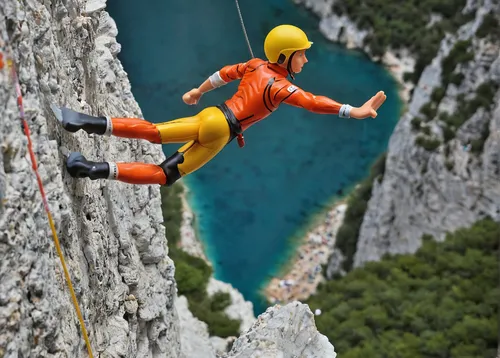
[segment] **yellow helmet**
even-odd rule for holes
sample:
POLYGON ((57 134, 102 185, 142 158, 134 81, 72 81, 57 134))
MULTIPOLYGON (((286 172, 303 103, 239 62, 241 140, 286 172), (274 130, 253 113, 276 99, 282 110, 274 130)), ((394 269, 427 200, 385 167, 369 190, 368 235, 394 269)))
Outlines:
POLYGON ((286 60, 293 52, 310 48, 313 43, 309 41, 306 34, 298 27, 291 25, 279 25, 271 30, 266 37, 264 43, 264 50, 266 56, 271 63, 284 63, 286 60))

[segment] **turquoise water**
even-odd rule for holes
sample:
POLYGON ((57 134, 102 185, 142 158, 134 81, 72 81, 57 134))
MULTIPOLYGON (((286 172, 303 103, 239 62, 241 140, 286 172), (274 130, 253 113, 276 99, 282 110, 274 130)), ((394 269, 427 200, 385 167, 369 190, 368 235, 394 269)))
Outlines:
MULTIPOLYGON (((286 0, 242 1, 240 5, 255 56, 263 58, 262 44, 267 31, 280 23, 291 23, 304 28, 314 45, 307 53, 309 61, 294 83, 311 92, 328 96, 340 102, 359 106, 379 90, 385 90, 387 98, 376 119, 361 121, 340 119, 336 116, 314 114, 298 108, 282 105, 278 111, 245 132, 246 146, 241 150, 234 141, 202 169, 183 179, 192 192, 189 200, 196 214, 200 235, 207 248, 207 254, 214 264, 216 277, 232 284, 254 303, 256 315, 267 308, 258 295, 259 288, 285 262, 293 245, 291 239, 307 222, 313 213, 323 209, 340 190, 347 190, 367 175, 371 163, 386 149, 389 137, 399 116, 400 107, 396 85, 387 72, 361 55, 327 42, 317 30, 317 19, 286 0)), ((133 0, 108 0, 108 10, 117 23, 122 50, 119 57, 129 75, 133 91, 146 119, 156 123, 193 115, 204 107, 221 103, 236 90, 237 81, 206 94, 195 108, 182 103, 181 94, 201 83, 211 74, 225 65, 247 61, 249 54, 234 2, 225 0, 178 0, 172 1, 144 0, 139 7, 133 0)), ((168 157, 179 145, 164 145, 164 151, 168 157)))

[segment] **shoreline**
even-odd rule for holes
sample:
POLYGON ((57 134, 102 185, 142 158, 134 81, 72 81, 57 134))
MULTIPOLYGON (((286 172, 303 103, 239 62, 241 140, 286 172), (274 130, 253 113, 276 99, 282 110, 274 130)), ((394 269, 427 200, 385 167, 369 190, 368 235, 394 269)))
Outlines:
POLYGON ((205 247, 200 239, 198 238, 195 221, 195 215, 187 200, 187 196, 190 192, 189 188, 185 183, 181 183, 183 190, 180 196, 182 204, 182 221, 180 229, 180 240, 178 244, 179 248, 191 255, 203 259, 210 267, 214 267, 207 256, 205 247))
POLYGON ((336 235, 343 221, 346 209, 347 209, 346 199, 339 199, 325 212, 318 214, 313 220, 313 224, 299 241, 299 244, 293 256, 264 287, 260 292, 271 304, 285 304, 296 300, 301 301, 306 299, 316 292, 317 287, 324 279, 322 272, 321 265, 327 264, 329 258, 334 251, 336 235))
MULTIPOLYGON (((228 293, 230 296, 230 303, 223 311, 229 318, 242 321, 238 332, 242 333, 248 330, 256 320, 254 313, 252 302, 246 300, 242 293, 228 282, 222 281, 215 278, 213 271, 208 281, 206 292, 209 297, 212 297, 215 293, 220 292, 228 293)), ((200 258, 206 262, 209 267, 214 268, 211 262, 207 257, 204 244, 199 238, 196 222, 196 217, 188 202, 187 197, 190 192, 188 185, 184 183, 179 184, 184 188, 180 196, 182 203, 182 220, 180 232, 180 239, 177 247, 186 252, 192 256, 200 258)), ((224 344, 219 341, 218 337, 210 336, 215 344, 224 344)))
MULTIPOLYGON (((388 71, 396 81, 398 86, 398 94, 401 101, 404 107, 406 107, 406 105, 409 101, 411 97, 411 92, 416 86, 415 84, 404 81, 404 72, 414 72, 415 59, 408 55, 402 55, 400 59, 398 55, 390 50, 387 50, 381 60, 381 63, 388 71)), ((375 60, 368 54, 368 55, 373 62, 375 60)))

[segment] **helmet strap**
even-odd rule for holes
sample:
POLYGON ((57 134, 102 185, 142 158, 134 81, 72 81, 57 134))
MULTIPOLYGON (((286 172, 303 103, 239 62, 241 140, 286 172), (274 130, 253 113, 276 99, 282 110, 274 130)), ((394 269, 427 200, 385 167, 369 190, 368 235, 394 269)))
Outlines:
POLYGON ((296 51, 289 56, 289 57, 287 65, 287 70, 289 74, 293 81, 295 79, 294 74, 295 74, 292 69, 292 65, 291 65, 294 54, 295 56, 296 51))

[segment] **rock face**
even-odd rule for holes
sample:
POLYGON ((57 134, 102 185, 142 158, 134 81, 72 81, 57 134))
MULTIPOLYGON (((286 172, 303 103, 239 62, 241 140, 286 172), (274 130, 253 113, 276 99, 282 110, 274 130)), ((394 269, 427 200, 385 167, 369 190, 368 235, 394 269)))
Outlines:
MULTIPOLYGON (((415 90, 407 112, 400 120, 390 140, 384 177, 382 183, 374 182, 374 186, 360 232, 353 266, 359 266, 370 260, 379 260, 384 253, 401 253, 414 252, 420 247, 422 234, 430 234, 439 240, 444 239, 446 232, 469 225, 487 215, 500 222, 500 91, 496 91, 491 108, 480 108, 458 128, 455 138, 449 142, 449 154, 445 149, 445 145, 441 145, 432 153, 415 144, 417 134, 412 129, 411 121, 418 115, 421 107, 430 100, 430 95, 435 87, 440 87, 441 61, 448 54, 455 43, 460 40, 472 40, 473 60, 456 68, 465 77, 459 86, 450 84, 438 108, 438 112, 454 113, 459 101, 456 97, 462 94, 468 100, 474 97, 478 86, 491 80, 500 85, 500 43, 477 38, 473 35, 487 12, 499 13, 500 7, 487 1, 477 12, 474 20, 460 28, 457 33, 443 40, 438 55, 424 71, 415 90), (483 149, 477 154, 463 148, 480 137, 484 127, 488 128, 483 149)), ((428 124, 435 138, 442 140, 443 136, 439 119, 436 115, 428 124)))
MULTIPOLYGON (((429 234, 443 240, 446 232, 471 224, 475 221, 488 215, 500 221, 500 92, 495 91, 492 108, 480 108, 457 129, 455 138, 433 150, 429 151, 416 144, 416 137, 420 134, 412 129, 412 121, 419 113, 422 106, 429 102, 434 89, 441 86, 441 62, 450 52, 457 41, 471 40, 474 57, 471 61, 457 66, 455 72, 464 75, 460 85, 450 84, 438 107, 437 113, 427 124, 433 138, 443 142, 442 122, 439 118, 440 113, 455 114, 461 95, 467 100, 472 99, 479 86, 489 80, 500 84, 500 44, 497 36, 477 39, 475 32, 482 23, 485 14, 492 13, 498 16, 500 9, 498 4, 490 0, 484 1, 468 0, 465 11, 476 10, 475 18, 463 26, 454 34, 449 34, 443 39, 437 56, 423 72, 409 101, 408 110, 399 121, 391 137, 388 149, 385 173, 382 182, 375 181, 372 193, 360 232, 353 266, 359 266, 370 260, 378 260, 386 253, 407 253, 416 251, 420 245, 422 234, 429 234), (488 127, 483 149, 477 154, 463 148, 480 137, 488 127)), ((357 48, 367 51, 363 44, 366 32, 359 31, 347 17, 338 17, 331 9, 336 0, 295 0, 320 16, 319 28, 326 37, 333 41, 344 43, 348 47, 357 48)), ((398 66, 406 67, 408 72, 414 61, 400 50, 398 66)), ((338 260, 332 256, 329 267, 333 271, 338 260)), ((389 65, 388 56, 387 52, 382 61, 389 65)), ((401 80, 401 70, 395 74, 401 80)))
MULTIPOLYGON (((94 356, 132 358, 149 357, 214 357, 205 325, 190 315, 184 297, 176 297, 175 267, 169 257, 162 216, 159 186, 135 186, 115 181, 74 180, 64 170, 65 153, 79 150, 90 160, 159 162, 165 159, 160 146, 137 140, 68 133, 61 129, 50 109, 52 102, 93 115, 142 117, 141 111, 132 94, 127 76, 116 56, 121 49, 116 40, 117 29, 114 22, 104 10, 105 0, 86 1, 70 0, 61 2, 7 0, 0 2, 0 52, 5 53, 8 47, 12 49, 22 89, 26 118, 30 128, 35 156, 62 249, 91 342, 94 356)), ((87 352, 54 245, 27 148, 27 140, 21 129, 13 86, 5 68, 0 75, 0 357, 89 357, 87 352)), ((303 306, 291 306, 275 320, 267 312, 249 333, 259 344, 265 336, 267 344, 294 354, 291 347, 299 354, 305 348, 294 343, 297 337, 315 348, 333 351, 333 347, 315 331, 312 317, 303 306), (297 332, 301 318, 308 329, 297 332), (276 328, 270 333, 264 323, 276 328), (290 334, 280 336, 281 330, 290 334)), ((251 347, 245 347, 245 354, 251 355, 251 347)))
POLYGON ((214 352, 215 350, 210 340, 208 332, 207 325, 195 318, 189 310, 187 298, 184 296, 179 296, 175 302, 180 321, 180 335, 182 350, 186 357, 187 358, 215 358, 216 356, 214 352))
MULTIPOLYGON (((103 11, 83 15, 83 2, 30 2, 6 1, 0 3, 0 34, 3 39, 7 37, 7 31, 14 31, 10 36, 24 97, 24 105, 39 169, 65 257, 94 350, 103 357, 180 357, 181 351, 177 313, 174 306, 175 287, 173 262, 168 258, 158 187, 128 185, 110 181, 73 180, 64 170, 62 148, 81 152, 89 158, 96 160, 160 162, 163 158, 161 147, 131 140, 90 136, 83 132, 73 135, 63 132, 49 109, 50 102, 93 114, 141 116, 140 110, 132 95, 126 74, 115 56, 119 49, 115 39, 117 29, 111 18, 103 11)), ((53 243, 50 229, 27 150, 27 141, 22 132, 12 84, 9 80, 7 71, 0 71, 0 102, 2 106, 0 129, 2 148, 2 176, 5 180, 1 191, 6 200, 0 218, 0 356, 7 358, 20 356, 53 357, 60 356, 83 357, 88 356, 53 243)))
POLYGON ((292 0, 297 4, 302 4, 320 17, 319 28, 325 37, 331 41, 343 43, 348 48, 355 49, 364 49, 364 39, 370 32, 358 29, 357 25, 346 16, 345 15, 339 16, 333 12, 332 7, 338 0, 292 0))
POLYGON ((295 301, 284 306, 276 306, 269 308, 257 320, 251 328, 234 342, 231 350, 227 355, 223 355, 224 358, 248 358, 259 357, 274 358, 297 357, 311 358, 315 357, 320 358, 336 358, 336 353, 333 347, 325 336, 317 332, 314 321, 314 316, 308 306, 295 301))

